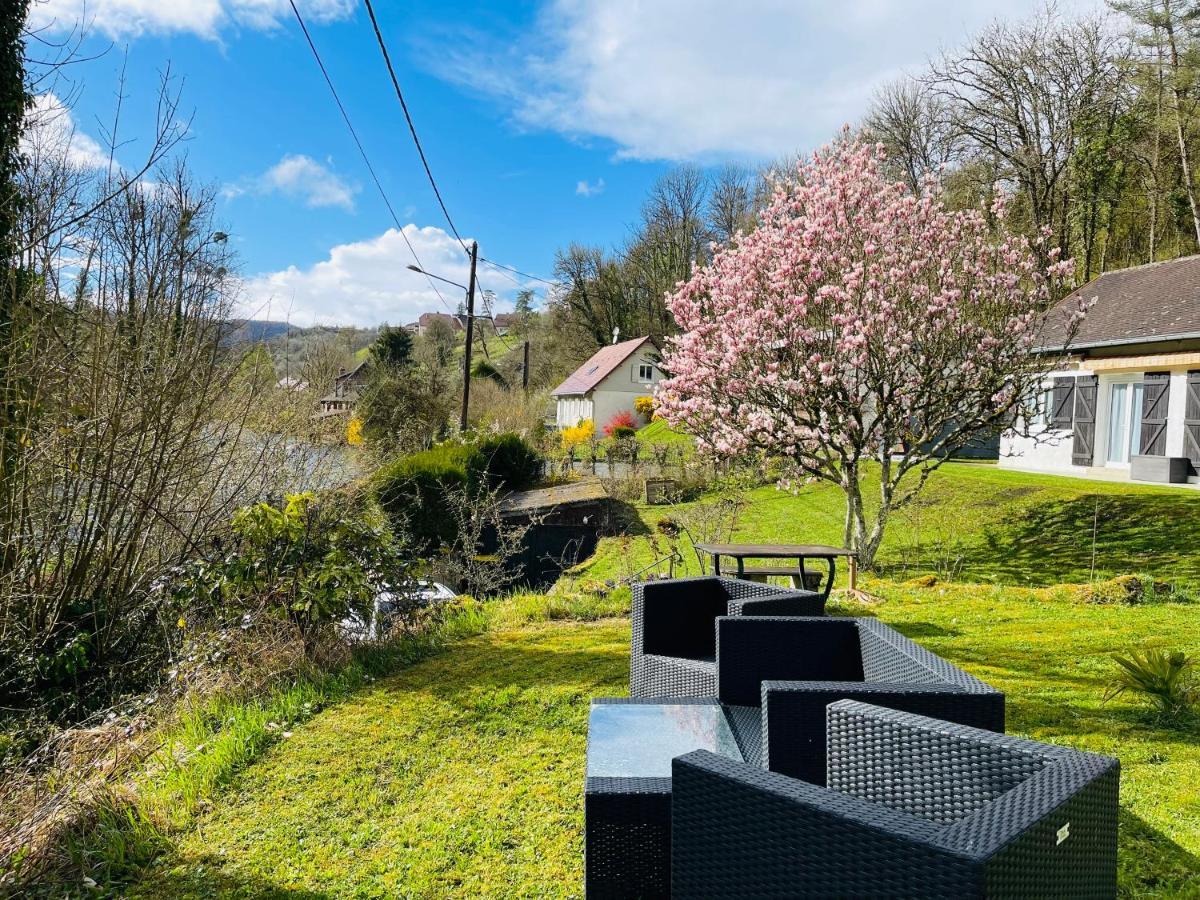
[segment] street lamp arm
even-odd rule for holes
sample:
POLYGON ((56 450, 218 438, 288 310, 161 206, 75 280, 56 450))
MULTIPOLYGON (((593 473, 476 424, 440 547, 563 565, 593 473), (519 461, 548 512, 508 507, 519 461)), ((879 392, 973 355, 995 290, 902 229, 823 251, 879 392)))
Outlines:
POLYGON ((407 268, 412 271, 425 275, 427 277, 438 280, 456 287, 464 291, 470 290, 466 286, 443 277, 429 272, 414 264, 409 264, 407 268))

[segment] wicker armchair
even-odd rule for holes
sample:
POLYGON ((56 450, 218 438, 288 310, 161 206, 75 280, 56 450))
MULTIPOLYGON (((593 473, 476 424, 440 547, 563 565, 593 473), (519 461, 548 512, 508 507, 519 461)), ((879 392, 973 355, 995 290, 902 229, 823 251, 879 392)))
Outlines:
POLYGON ((1004 731, 1004 695, 873 618, 723 617, 717 623, 717 698, 723 703, 745 759, 771 771, 823 785, 826 772, 826 706, 841 699, 852 699, 999 732, 1004 731))
POLYGON ((715 621, 721 616, 822 616, 824 611, 824 598, 816 593, 715 576, 635 583, 632 587, 632 627, 630 677, 630 696, 640 698, 665 697, 714 697, 716 692, 716 646, 715 621))
POLYGON ((828 789, 705 751, 695 751, 673 760, 671 826, 672 894, 675 898, 876 896, 883 897, 1114 897, 1116 892, 1119 763, 1112 759, 851 701, 839 701, 827 707, 828 789))

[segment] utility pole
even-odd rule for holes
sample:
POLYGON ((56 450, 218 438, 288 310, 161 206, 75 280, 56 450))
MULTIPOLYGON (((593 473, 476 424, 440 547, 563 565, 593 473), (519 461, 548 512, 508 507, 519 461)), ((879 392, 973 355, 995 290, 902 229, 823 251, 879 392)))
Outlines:
POLYGON ((529 357, 530 345, 527 339, 523 343, 522 383, 523 390, 527 393, 529 381, 529 357))
POLYGON ((460 423, 460 432, 465 433, 468 427, 468 415, 471 372, 476 272, 478 252, 478 242, 472 241, 470 256, 470 276, 468 281, 465 332, 464 365, 463 375, 464 379, 460 423))

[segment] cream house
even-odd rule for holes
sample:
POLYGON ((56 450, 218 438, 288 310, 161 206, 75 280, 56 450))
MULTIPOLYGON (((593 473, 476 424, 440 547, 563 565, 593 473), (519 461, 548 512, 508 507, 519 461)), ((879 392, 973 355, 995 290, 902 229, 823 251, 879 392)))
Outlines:
POLYGON ((556 400, 556 424, 559 429, 573 426, 586 419, 591 419, 599 432, 619 411, 634 413, 634 401, 637 397, 651 395, 654 384, 663 377, 659 367, 660 357, 657 349, 648 336, 603 347, 552 392, 556 400))
MULTIPOLYGON (((1200 255, 1103 274, 1063 301, 1064 316, 1080 295, 1096 300, 1072 341, 1062 368, 1048 374, 1029 406, 1024 428, 1007 431, 1002 437, 999 463, 1002 467, 1100 477, 1179 483, 1200 483, 1200 255)), ((1067 331, 1060 324, 1051 327, 1043 344, 1047 353, 1063 354, 1067 331)))

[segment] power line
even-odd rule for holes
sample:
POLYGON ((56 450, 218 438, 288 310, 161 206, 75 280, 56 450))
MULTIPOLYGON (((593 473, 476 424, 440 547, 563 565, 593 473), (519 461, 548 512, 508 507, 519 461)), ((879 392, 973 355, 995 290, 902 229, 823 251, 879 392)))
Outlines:
POLYGON ((428 273, 424 273, 421 261, 406 233, 386 193, 333 82, 294 0, 289 0, 290 6, 346 125, 380 195, 396 227, 407 246, 416 264, 423 272, 430 286, 444 307, 453 314, 453 310, 445 299, 428 273))
POLYGON ((465 251, 469 253, 467 246, 458 231, 450 215, 432 172, 408 108, 377 20, 371 0, 364 0, 367 11, 381 52, 413 140, 434 193, 453 234, 465 251))
POLYGON ((481 257, 480 261, 485 263, 495 268, 504 270, 521 276, 525 278, 540 282, 552 287, 557 287, 561 286, 561 282, 552 281, 529 273, 523 272, 512 267, 501 264, 491 260, 481 257))

